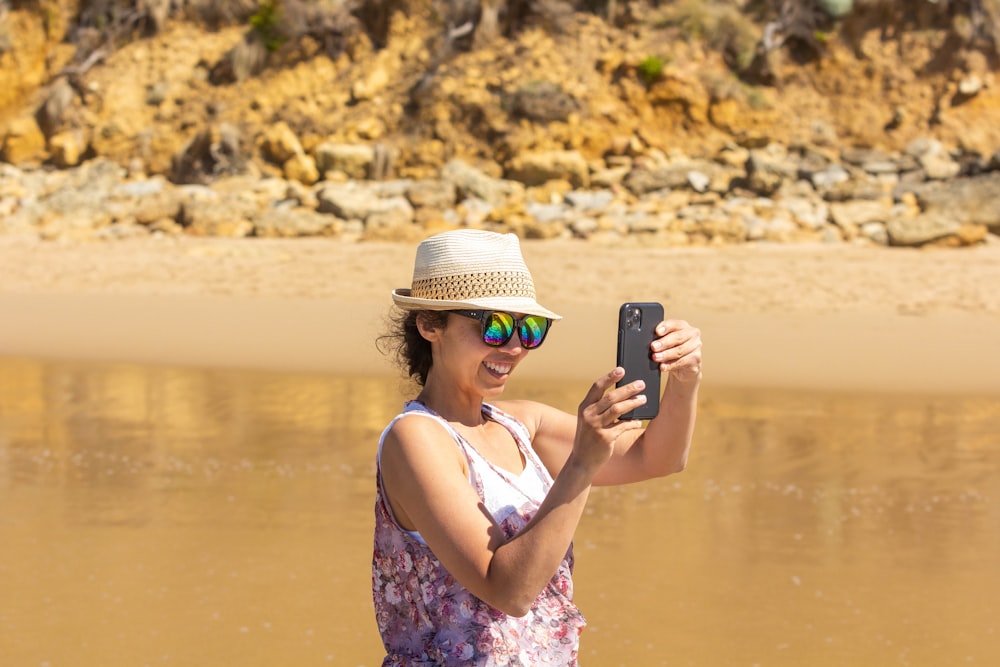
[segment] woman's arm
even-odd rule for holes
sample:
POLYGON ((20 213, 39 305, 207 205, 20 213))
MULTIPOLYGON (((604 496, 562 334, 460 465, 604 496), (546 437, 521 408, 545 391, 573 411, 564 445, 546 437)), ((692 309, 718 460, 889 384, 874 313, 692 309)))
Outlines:
MULTIPOLYGON (((623 484, 667 475, 684 469, 692 442, 697 410, 697 396, 702 374, 701 370, 702 348, 700 331, 682 320, 668 320, 657 325, 658 338, 651 343, 651 355, 668 375, 666 387, 661 397, 658 416, 648 422, 647 429, 625 431, 614 441, 612 456, 594 477, 594 485, 623 484)), ((522 401, 503 402, 502 407, 526 423, 533 434, 532 444, 553 476, 557 475, 567 459, 579 418, 540 403, 522 401)), ((624 397, 640 390, 633 385, 610 390, 605 397, 609 403, 622 408, 624 397)), ((616 369, 606 376, 612 385, 622 377, 622 369, 616 369)))
POLYGON ((616 415, 635 407, 629 403, 622 409, 602 398, 610 385, 604 378, 593 385, 585 402, 590 409, 574 435, 553 485, 535 516, 520 533, 508 541, 469 483, 463 458, 449 434, 433 420, 413 417, 400 419, 385 437, 380 461, 384 488, 395 515, 405 528, 419 531, 436 557, 463 586, 492 606, 512 616, 524 615, 550 580, 565 555, 581 517, 593 478, 612 454, 614 440, 640 427, 639 422, 617 422, 616 415))

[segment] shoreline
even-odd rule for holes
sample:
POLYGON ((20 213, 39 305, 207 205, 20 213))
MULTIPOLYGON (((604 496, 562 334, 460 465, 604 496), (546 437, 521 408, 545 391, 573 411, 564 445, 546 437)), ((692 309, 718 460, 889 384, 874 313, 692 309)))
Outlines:
MULTIPOLYGON (((704 331, 707 385, 851 391, 1000 394, 1000 293, 1000 247, 917 251, 813 247, 701 248, 682 251, 543 241, 522 243, 541 301, 566 318, 555 326, 548 345, 519 368, 518 377, 592 379, 612 366, 617 305, 628 299, 657 299, 665 304, 668 314, 692 321, 704 331)), ((374 348, 389 307, 389 290, 408 284, 414 249, 412 244, 349 244, 333 241, 187 240, 66 244, 0 239, 0 310, 6 323, 0 332, 0 356, 314 372, 397 374, 395 367, 374 348)))
MULTIPOLYGON (((13 321, 0 341, 0 357, 73 362, 99 362, 299 373, 336 373, 351 375, 402 376, 373 343, 387 308, 325 300, 184 296, 0 294, 0 309, 13 321), (336 313, 349 307, 356 327, 345 329, 336 313)), ((717 386, 842 392, 1000 395, 1000 356, 993 353, 1000 336, 1000 319, 978 315, 960 314, 918 316, 864 314, 755 315, 702 312, 690 317, 702 329, 706 344, 706 383, 717 386), (951 351, 949 359, 933 361, 935 341, 946 340, 957 328, 965 332, 961 346, 951 351), (865 336, 846 340, 843 333, 853 328, 864 328, 865 336)), ((555 326, 545 349, 533 354, 518 368, 517 379, 562 379, 589 382, 614 365, 614 306, 605 307, 600 323, 587 321, 594 310, 580 307, 564 310, 566 319, 555 326)))

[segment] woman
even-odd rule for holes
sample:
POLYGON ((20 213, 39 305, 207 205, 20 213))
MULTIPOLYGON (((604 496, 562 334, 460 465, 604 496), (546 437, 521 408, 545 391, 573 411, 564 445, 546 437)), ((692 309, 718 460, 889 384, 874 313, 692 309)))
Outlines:
POLYGON ((384 430, 379 443, 373 572, 373 595, 377 621, 387 653, 383 666, 440 665, 576 665, 580 633, 585 623, 572 598, 572 540, 592 485, 621 484, 679 472, 685 466, 694 428, 701 363, 700 332, 681 320, 659 323, 651 354, 669 376, 657 416, 643 430, 641 422, 617 419, 643 402, 641 381, 615 388, 624 373, 619 367, 596 379, 574 415, 531 400, 496 401, 510 376, 530 351, 541 345, 550 325, 560 317, 537 303, 532 278, 522 258, 517 237, 476 230, 457 230, 432 236, 418 246, 411 288, 394 290, 393 301, 401 310, 394 339, 398 356, 422 390, 384 430))

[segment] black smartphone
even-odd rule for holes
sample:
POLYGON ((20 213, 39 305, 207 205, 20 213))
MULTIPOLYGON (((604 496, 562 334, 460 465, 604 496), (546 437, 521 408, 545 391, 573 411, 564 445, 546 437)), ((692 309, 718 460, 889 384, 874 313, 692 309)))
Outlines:
POLYGON ((653 302, 623 303, 619 309, 617 364, 625 370, 625 376, 616 384, 619 386, 640 379, 644 380, 646 403, 632 411, 622 415, 620 419, 632 419, 647 420, 658 415, 660 382, 660 371, 659 364, 653 360, 650 346, 655 336, 655 328, 664 318, 664 311, 661 304, 653 302))

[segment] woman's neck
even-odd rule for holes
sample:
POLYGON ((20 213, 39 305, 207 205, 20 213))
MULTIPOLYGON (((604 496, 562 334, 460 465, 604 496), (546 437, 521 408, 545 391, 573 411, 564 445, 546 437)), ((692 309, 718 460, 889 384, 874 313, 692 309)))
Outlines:
POLYGON ((482 397, 465 394, 457 390, 453 385, 446 387, 439 387, 430 377, 416 399, 445 419, 449 421, 472 427, 478 426, 483 423, 482 408, 482 397))

